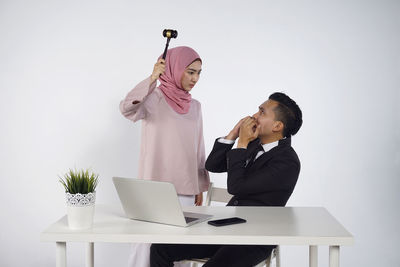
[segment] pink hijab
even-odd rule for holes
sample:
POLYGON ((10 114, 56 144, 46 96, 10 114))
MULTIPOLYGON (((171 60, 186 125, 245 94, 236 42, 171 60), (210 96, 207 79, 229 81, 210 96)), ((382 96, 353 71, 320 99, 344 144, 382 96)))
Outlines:
POLYGON ((186 68, 197 59, 201 60, 199 56, 196 51, 189 47, 183 46, 168 49, 165 61, 166 65, 165 73, 159 77, 160 85, 159 87, 163 93, 167 102, 177 113, 181 114, 185 114, 189 111, 191 100, 191 94, 183 89, 181 83, 181 78, 186 68))

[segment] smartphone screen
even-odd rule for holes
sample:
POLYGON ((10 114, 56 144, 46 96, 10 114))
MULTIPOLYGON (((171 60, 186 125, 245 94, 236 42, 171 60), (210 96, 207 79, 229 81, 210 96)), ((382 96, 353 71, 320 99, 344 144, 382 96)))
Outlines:
POLYGON ((233 224, 244 223, 246 222, 246 220, 238 217, 231 217, 233 218, 228 218, 224 219, 214 220, 208 221, 208 224, 215 226, 224 226, 233 224))

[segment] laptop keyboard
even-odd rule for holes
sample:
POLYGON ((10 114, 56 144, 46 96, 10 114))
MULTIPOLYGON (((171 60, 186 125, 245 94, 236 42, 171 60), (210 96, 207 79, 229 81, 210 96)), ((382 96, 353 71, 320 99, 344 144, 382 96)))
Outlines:
POLYGON ((199 218, 188 217, 184 217, 186 221, 186 223, 189 223, 198 219, 199 218))

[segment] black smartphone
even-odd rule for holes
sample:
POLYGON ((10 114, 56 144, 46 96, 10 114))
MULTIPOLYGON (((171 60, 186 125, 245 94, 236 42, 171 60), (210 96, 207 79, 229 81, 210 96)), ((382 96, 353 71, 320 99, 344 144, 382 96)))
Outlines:
POLYGON ((231 218, 221 219, 208 221, 208 224, 215 226, 224 226, 233 224, 244 223, 246 222, 246 220, 238 217, 233 217, 231 218))

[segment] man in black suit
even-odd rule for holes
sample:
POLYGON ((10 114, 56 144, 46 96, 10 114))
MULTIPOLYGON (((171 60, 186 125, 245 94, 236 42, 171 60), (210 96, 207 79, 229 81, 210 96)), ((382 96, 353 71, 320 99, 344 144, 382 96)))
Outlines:
MULTIPOLYGON (((234 196, 229 202, 227 206, 285 206, 296 184, 300 170, 300 162, 296 153, 291 146, 291 136, 297 133, 302 124, 302 113, 296 102, 283 93, 273 93, 259 108, 258 112, 239 121, 226 137, 217 139, 211 152, 206 161, 206 169, 212 172, 228 172, 227 185, 228 192, 234 196), (232 148, 238 137, 237 148, 232 148)), ((151 267, 161 267, 173 266, 173 261, 195 258, 210 258, 205 267, 217 266, 242 267, 253 266, 266 259, 270 254, 274 246, 246 245, 207 245, 167 244, 152 244, 150 257, 151 267)))

